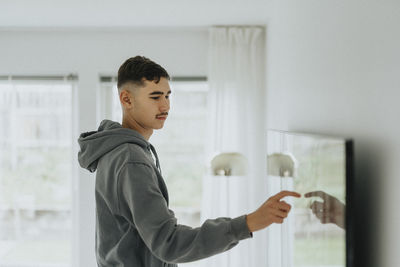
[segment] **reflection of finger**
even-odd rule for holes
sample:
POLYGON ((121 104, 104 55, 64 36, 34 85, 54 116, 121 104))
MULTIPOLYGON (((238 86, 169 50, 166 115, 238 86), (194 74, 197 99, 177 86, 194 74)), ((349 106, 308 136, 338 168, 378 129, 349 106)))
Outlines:
POLYGON ((315 197, 313 196, 324 198, 326 195, 326 193, 322 191, 311 191, 313 192, 309 192, 303 195, 308 198, 309 197, 315 197))
POLYGON ((320 219, 321 223, 326 224, 326 223, 330 223, 330 219, 328 215, 326 214, 321 214, 321 218, 320 219))
POLYGON ((330 223, 331 221, 329 214, 330 213, 327 213, 325 209, 321 209, 313 211, 313 213, 319 221, 323 224, 330 223))
POLYGON ((325 216, 323 216, 320 220, 322 224, 326 224, 329 223, 329 218, 325 216))
POLYGON ((323 217, 324 217, 322 213, 315 213, 315 216, 321 221, 323 217))
POLYGON ((312 210, 312 213, 317 216, 324 216, 326 214, 325 210, 321 209, 316 209, 312 210))
POLYGON ((314 212, 313 213, 321 212, 324 211, 324 204, 323 202, 315 201, 310 205, 310 209, 314 212))

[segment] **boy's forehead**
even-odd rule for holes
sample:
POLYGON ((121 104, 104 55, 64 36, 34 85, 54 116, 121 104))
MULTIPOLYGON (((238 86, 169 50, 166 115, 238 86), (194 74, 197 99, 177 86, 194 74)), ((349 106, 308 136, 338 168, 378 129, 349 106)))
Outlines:
POLYGON ((145 80, 144 83, 144 87, 142 87, 143 91, 146 93, 150 93, 155 91, 160 92, 167 93, 171 90, 170 89, 169 83, 167 79, 162 80, 163 78, 163 76, 158 83, 155 83, 155 81, 151 81, 145 80))

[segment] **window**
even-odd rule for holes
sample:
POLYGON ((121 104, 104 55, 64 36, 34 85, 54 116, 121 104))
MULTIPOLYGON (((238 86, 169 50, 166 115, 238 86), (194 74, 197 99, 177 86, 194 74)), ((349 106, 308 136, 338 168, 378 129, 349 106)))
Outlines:
MULTIPOLYGON (((155 131, 149 141, 155 146, 159 157, 163 175, 169 191, 170 207, 175 213, 179 224, 183 224, 195 227, 200 225, 200 216, 202 189, 202 182, 205 172, 205 133, 206 127, 207 105, 208 85, 204 78, 200 79, 180 79, 174 78, 170 83, 172 93, 170 99, 171 107, 168 118, 163 129, 155 131)), ((121 123, 122 114, 115 79, 102 76, 99 95, 99 122, 105 118, 120 122, 121 123)))
POLYGON ((72 147, 72 94, 75 87, 76 76, 62 77, 24 77, 20 76, 6 77, 2 76, 0 80, 0 229, 0 266, 14 266, 29 267, 46 266, 63 267, 70 266, 71 259, 72 225, 71 211, 72 147))

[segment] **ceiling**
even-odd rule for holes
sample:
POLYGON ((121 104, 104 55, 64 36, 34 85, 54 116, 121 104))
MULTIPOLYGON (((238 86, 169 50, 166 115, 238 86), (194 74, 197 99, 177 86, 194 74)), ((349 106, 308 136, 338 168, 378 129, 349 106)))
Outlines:
POLYGON ((142 27, 203 27, 213 25, 243 25, 252 24, 263 25, 267 21, 272 0, 205 0, 201 1, 183 0, 149 0, 145 1, 129 0, 97 0, 0 0, 0 29, 34 28, 119 28, 142 27))

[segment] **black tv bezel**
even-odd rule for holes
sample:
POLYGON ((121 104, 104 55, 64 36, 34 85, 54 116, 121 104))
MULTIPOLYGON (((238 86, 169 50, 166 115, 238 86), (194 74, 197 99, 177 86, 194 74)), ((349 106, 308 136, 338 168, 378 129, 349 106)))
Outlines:
POLYGON ((354 141, 348 138, 345 142, 345 148, 346 166, 345 170, 346 174, 346 213, 345 217, 346 233, 346 267, 354 267, 354 248, 355 237, 354 228, 354 217, 351 215, 355 214, 354 205, 354 182, 355 178, 354 173, 354 141))

